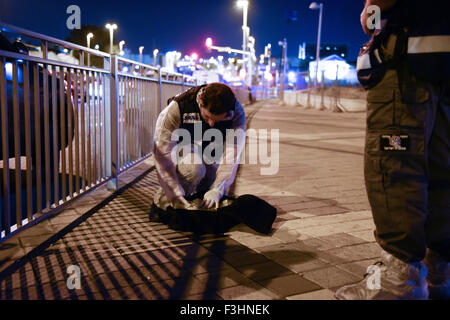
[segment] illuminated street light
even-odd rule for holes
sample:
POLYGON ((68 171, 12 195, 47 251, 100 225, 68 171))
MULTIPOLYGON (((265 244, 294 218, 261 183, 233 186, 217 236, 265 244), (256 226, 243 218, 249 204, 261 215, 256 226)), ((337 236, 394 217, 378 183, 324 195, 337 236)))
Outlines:
POLYGON ((124 54, 123 47, 125 43, 125 41, 123 40, 119 42, 119 54, 123 56, 124 54))
POLYGON ((193 61, 197 61, 198 59, 198 54, 194 52, 195 53, 190 54, 192 55, 190 56, 193 61))
MULTIPOLYGON (((87 47, 90 48, 90 39, 94 36, 93 33, 88 33, 87 36, 87 47)), ((90 66, 90 55, 91 54, 87 53, 87 65, 90 66)), ((83 62, 84 64, 84 61, 83 62)))
POLYGON ((95 50, 99 50, 100 47, 99 44, 96 44, 94 47, 95 50))
POLYGON ((140 46, 139 49, 140 62, 142 63, 143 59, 143 54, 144 46, 140 46))
MULTIPOLYGON (((249 29, 247 23, 249 1, 247 0, 238 0, 237 2, 237 6, 243 10, 243 23, 242 27, 243 33, 243 43, 242 47, 244 52, 247 52, 248 41, 249 33, 249 29)), ((251 56, 248 61, 248 65, 247 66, 248 70, 247 74, 249 78, 248 84, 251 86, 251 56)), ((243 54, 243 59, 245 62, 246 56, 246 54, 243 54)))
POLYGON ((210 49, 213 45, 213 42, 212 38, 207 38, 205 42, 206 47, 210 49))
POLYGON ((95 36, 92 34, 94 33, 88 33, 87 36, 87 47, 90 48, 90 39, 95 36))
POLYGON ((321 3, 319 4, 315 2, 314 2, 310 4, 309 8, 313 10, 315 10, 319 9, 320 11, 319 17, 318 36, 317 40, 316 57, 316 61, 315 80, 315 87, 317 87, 318 81, 318 72, 320 57, 320 51, 321 31, 322 24, 323 4, 321 3))
POLYGON ((108 29, 109 29, 110 35, 110 54, 113 54, 113 32, 118 28, 117 25, 118 24, 112 24, 108 23, 104 26, 108 29))
POLYGON ((153 54, 153 63, 156 67, 156 62, 157 56, 159 52, 159 51, 158 49, 154 49, 153 54))

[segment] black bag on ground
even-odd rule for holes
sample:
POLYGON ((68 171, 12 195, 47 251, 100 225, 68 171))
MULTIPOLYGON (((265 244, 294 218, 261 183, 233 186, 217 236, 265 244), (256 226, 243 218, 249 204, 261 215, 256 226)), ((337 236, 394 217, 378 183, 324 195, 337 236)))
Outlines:
POLYGON ((271 205, 262 199, 252 195, 243 195, 237 198, 226 197, 225 200, 232 200, 231 204, 227 206, 221 207, 216 210, 199 210, 175 209, 170 206, 165 210, 159 208, 153 204, 150 213, 150 221, 159 221, 168 225, 170 228, 181 231, 189 231, 197 234, 220 233, 226 232, 231 228, 241 223, 244 223, 257 232, 264 234, 270 233, 272 229, 272 225, 275 220, 277 212, 276 208, 271 205))

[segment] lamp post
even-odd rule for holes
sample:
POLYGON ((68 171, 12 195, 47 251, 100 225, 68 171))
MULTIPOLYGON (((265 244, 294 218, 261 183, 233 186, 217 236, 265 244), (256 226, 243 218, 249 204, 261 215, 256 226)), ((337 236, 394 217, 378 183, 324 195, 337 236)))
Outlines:
MULTIPOLYGON (((90 48, 90 39, 94 36, 93 33, 88 33, 87 36, 87 47, 90 48)), ((88 51, 87 56, 87 65, 89 68, 90 64, 90 55, 88 51)), ((84 61, 83 62, 84 64, 84 61)))
POLYGON ((159 51, 158 49, 154 49, 153 54, 153 65, 157 66, 156 65, 157 56, 159 52, 159 51))
MULTIPOLYGON (((243 12, 243 23, 242 27, 243 33, 243 43, 242 48, 244 52, 247 52, 248 43, 249 29, 247 24, 248 16, 248 11, 249 1, 247 0, 238 0, 237 4, 239 8, 242 8, 243 12)), ((251 57, 248 58, 247 67, 247 75, 251 74, 249 73, 250 69, 251 57)), ((246 61, 248 55, 244 54, 243 55, 243 60, 246 61)), ((251 85, 251 77, 249 82, 249 80, 247 80, 250 87, 251 85)))
POLYGON ((310 9, 315 10, 319 9, 320 11, 319 17, 318 36, 317 40, 316 57, 316 61, 315 80, 315 87, 317 87, 318 83, 318 71, 320 59, 320 50, 321 32, 322 22, 323 4, 321 3, 319 4, 315 2, 312 2, 309 7, 310 9))
POLYGON ((287 69, 287 41, 284 37, 283 41, 279 41, 279 46, 283 47, 282 48, 281 70, 280 81, 280 99, 283 104, 284 102, 284 88, 285 80, 287 69))
POLYGON ((123 47, 125 43, 125 41, 123 40, 119 42, 119 54, 123 56, 124 54, 123 47))
POLYGON ((140 46, 139 49, 140 61, 142 64, 143 60, 143 52, 144 46, 140 46))
POLYGON ((110 35, 110 54, 113 54, 113 33, 117 28, 117 24, 113 24, 108 23, 105 27, 108 29, 109 29, 110 35))

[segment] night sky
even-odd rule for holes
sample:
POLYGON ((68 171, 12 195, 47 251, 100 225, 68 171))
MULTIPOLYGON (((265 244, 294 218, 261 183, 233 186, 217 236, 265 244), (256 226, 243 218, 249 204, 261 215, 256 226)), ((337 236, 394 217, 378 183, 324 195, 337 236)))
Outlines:
MULTIPOLYGON (((0 19, 7 23, 58 38, 66 38, 70 32, 65 26, 68 15, 65 10, 69 5, 76 4, 81 8, 81 24, 105 25, 108 21, 118 23, 119 29, 115 34, 116 40, 126 40, 126 47, 137 53, 139 46, 143 45, 147 54, 157 47, 160 51, 177 50, 184 54, 199 53, 202 58, 218 53, 207 53, 203 41, 208 37, 212 37, 216 45, 242 49, 242 9, 236 8, 236 0, 193 0, 189 1, 173 0, 130 0, 124 1, 84 0, 80 1, 72 0, 0 0, 0 19)), ((281 52, 278 43, 287 29, 288 49, 288 56, 297 56, 299 44, 303 42, 316 42, 319 10, 308 9, 311 0, 250 0, 248 23, 252 34, 256 39, 256 50, 257 56, 262 53, 266 44, 271 42, 274 56, 279 56, 281 52), (298 10, 299 14, 298 22, 290 22, 286 29, 286 15, 289 10, 298 10)), ((356 60, 360 45, 369 39, 360 28, 359 18, 363 5, 363 0, 323 0, 324 6, 322 42, 348 44, 350 60, 356 60)))

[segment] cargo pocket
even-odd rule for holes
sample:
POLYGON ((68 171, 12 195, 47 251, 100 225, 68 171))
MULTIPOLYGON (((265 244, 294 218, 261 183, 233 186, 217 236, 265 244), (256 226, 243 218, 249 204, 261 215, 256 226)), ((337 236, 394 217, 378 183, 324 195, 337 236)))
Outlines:
POLYGON ((384 88, 378 87, 368 91, 367 102, 368 100, 367 109, 367 126, 368 130, 375 130, 390 127, 394 124, 394 115, 395 117, 394 102, 395 102, 394 95, 395 90, 392 87, 388 88, 384 88))
POLYGON ((428 85, 418 80, 411 76, 403 81, 401 88, 396 90, 395 95, 395 124, 402 127, 420 128, 424 128, 429 110, 428 106, 430 99, 430 89, 428 85))

